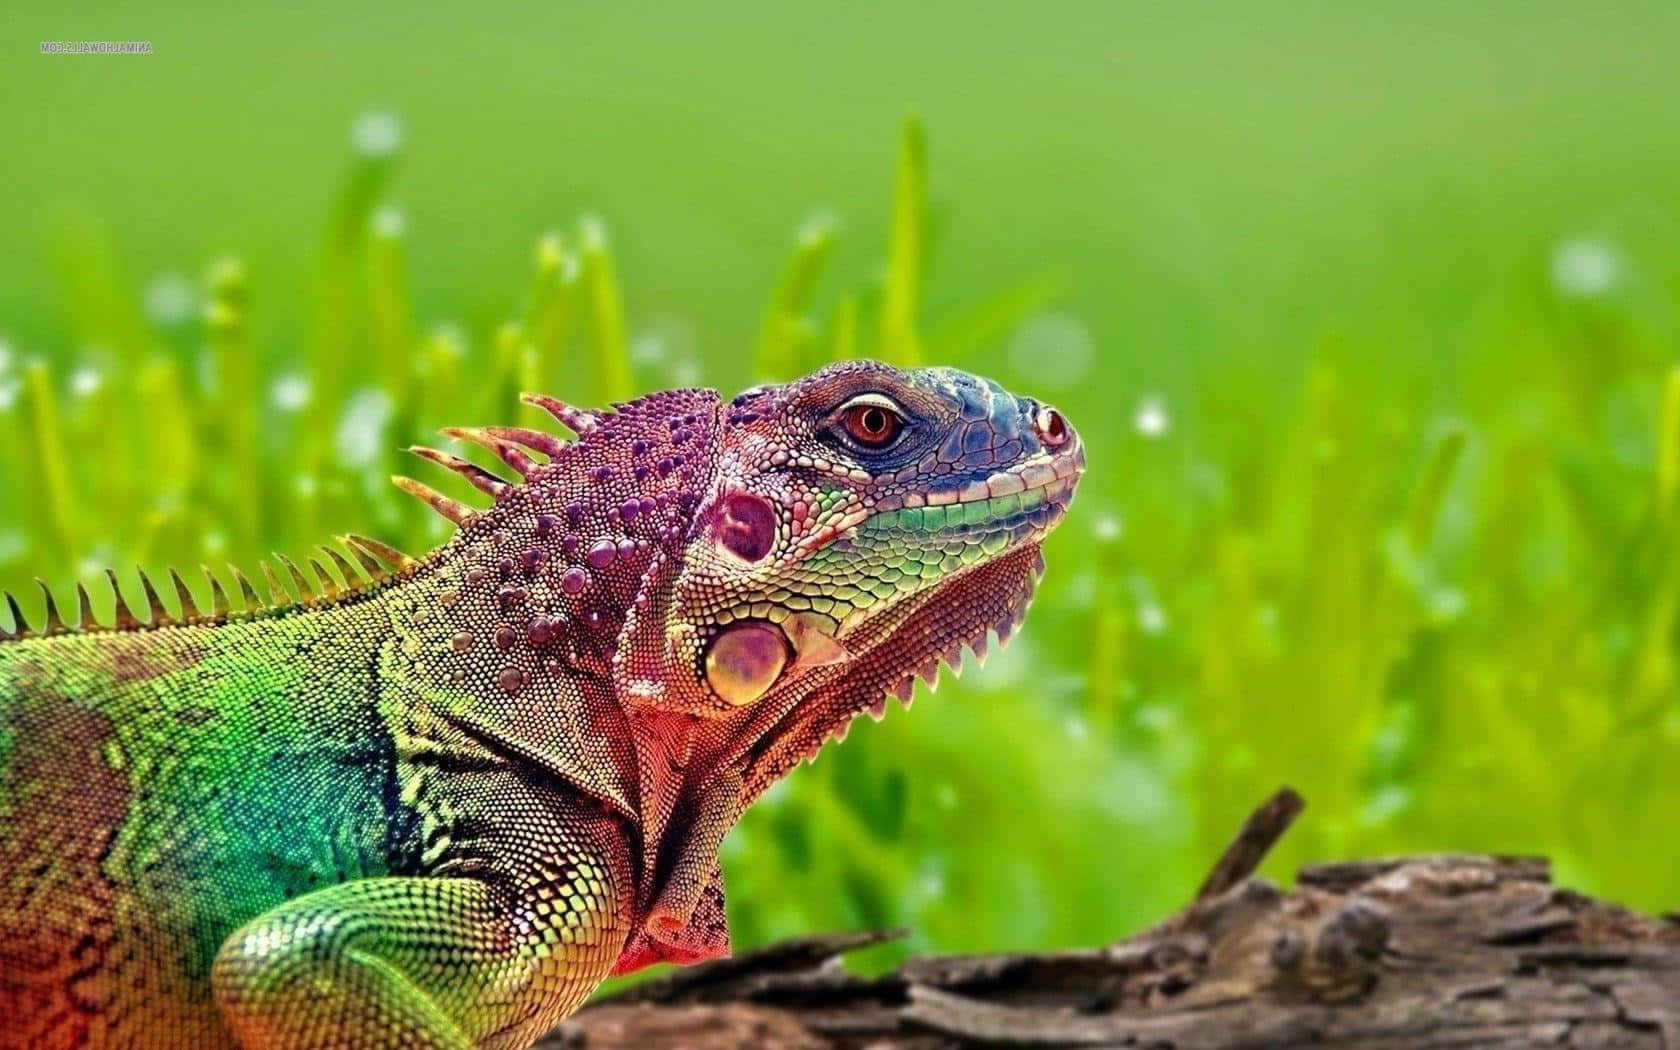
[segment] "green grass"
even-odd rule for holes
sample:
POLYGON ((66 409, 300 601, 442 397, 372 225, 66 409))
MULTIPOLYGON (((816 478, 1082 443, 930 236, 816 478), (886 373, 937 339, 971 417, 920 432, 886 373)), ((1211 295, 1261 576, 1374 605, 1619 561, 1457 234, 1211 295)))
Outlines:
POLYGON ((102 566, 250 563, 354 528, 417 549, 444 537, 443 523, 387 483, 405 445, 447 424, 541 421, 515 395, 532 387, 584 403, 696 380, 729 389, 860 354, 965 365, 1058 404, 1087 438, 1091 467, 1023 636, 986 665, 851 737, 769 795, 725 845, 737 942, 844 925, 909 924, 919 946, 964 949, 1099 942, 1159 916, 1190 893, 1242 814, 1282 781, 1302 789, 1310 808, 1268 868, 1281 877, 1303 860, 1417 849, 1548 852, 1571 884, 1657 911, 1680 906, 1677 654, 1680 457, 1680 152, 1663 132, 1680 118, 1668 62, 1680 31, 1671 7, 1274 7, 1221 2, 1194 16, 1071 5, 1043 15, 932 5, 885 27, 823 10, 728 7, 633 24, 609 12, 475 24, 489 59, 459 58, 488 88, 404 57, 447 20, 433 8, 344 28, 343 55, 295 39, 318 13, 190 27, 159 15, 159 63, 3 70, 25 135, 62 151, 20 162, 0 216, 46 254, 6 259, 0 301, 0 586, 91 578, 102 566), (345 99, 394 98, 405 139, 337 157, 345 99), (323 86, 280 97, 230 88, 241 63, 294 70, 319 61, 323 86), (906 123, 893 167, 891 125, 914 98, 927 121, 906 123), (190 78, 164 48, 197 48, 190 78), (134 185, 110 189, 117 149, 134 185), (596 209, 555 226, 556 204, 596 209))

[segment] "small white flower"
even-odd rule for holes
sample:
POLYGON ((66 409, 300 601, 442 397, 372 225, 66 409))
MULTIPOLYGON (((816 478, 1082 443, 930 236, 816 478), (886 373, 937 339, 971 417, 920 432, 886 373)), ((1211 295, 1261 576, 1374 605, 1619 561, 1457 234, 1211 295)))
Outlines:
POLYGON ((1596 297, 1610 291, 1620 277, 1621 261, 1614 249, 1603 241, 1589 238, 1577 238, 1562 242, 1552 257, 1551 274, 1554 285, 1561 294, 1574 297, 1596 297))
POLYGON ((357 152, 370 157, 383 157, 391 155, 401 146, 403 134, 401 124, 396 115, 387 110, 374 109, 363 112, 353 122, 351 130, 351 144, 357 152))
POLYGON ((1152 601, 1148 601, 1140 605, 1137 611, 1137 618, 1140 629, 1150 635, 1160 635, 1166 632, 1168 625, 1168 618, 1166 612, 1159 604, 1152 601))
POLYGON ((1091 527, 1093 538, 1102 543, 1111 543, 1120 540, 1124 534, 1124 523, 1118 514, 1107 512, 1101 512, 1093 516, 1091 527))
POLYGON ((1147 438, 1156 438, 1162 436, 1170 429, 1171 421, 1165 402, 1159 395, 1149 395, 1140 401, 1134 415, 1134 426, 1138 433, 1147 438))
POLYGON ((308 405, 311 395, 310 384, 306 378, 297 374, 287 374, 276 379, 271 388, 271 398, 277 408, 286 412, 298 412, 308 405))
POLYGON ((632 340, 629 352, 632 364, 639 367, 650 367, 663 363, 667 353, 666 341, 659 333, 646 333, 636 337, 632 340))
POLYGON ((347 466, 366 466, 375 461, 384 444, 384 431, 395 408, 390 395, 378 388, 368 388, 358 392, 350 398, 336 433, 335 448, 340 462, 347 466))
POLYGON ((386 239, 399 239, 406 233, 406 215, 400 207, 392 204, 385 204, 376 209, 371 218, 370 225, 373 235, 386 239))
POLYGON ((162 327, 172 327, 186 321, 195 314, 198 308, 198 294, 192 282, 178 273, 165 273, 157 276, 147 286, 144 296, 144 311, 152 321, 162 327))
POLYGON ((686 358, 672 362, 667 370, 667 374, 672 384, 678 387, 688 387, 698 385, 702 377, 701 369, 695 361, 686 358))
POLYGON ((103 382, 103 377, 97 369, 91 366, 83 366, 74 371, 69 380, 69 388, 72 395, 81 398, 87 398, 98 392, 103 382))

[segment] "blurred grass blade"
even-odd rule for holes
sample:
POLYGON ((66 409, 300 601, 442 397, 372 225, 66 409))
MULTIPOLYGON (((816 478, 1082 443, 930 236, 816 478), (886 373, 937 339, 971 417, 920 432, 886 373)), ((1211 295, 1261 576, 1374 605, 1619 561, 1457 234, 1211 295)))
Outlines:
POLYGON ((45 489, 48 531, 43 534, 51 546, 69 558, 82 549, 79 518, 71 478, 69 453, 63 442, 63 432, 50 371, 45 361, 33 360, 24 365, 24 389, 25 429, 30 451, 29 459, 42 480, 45 489))
POLYGON ((1413 554, 1421 554, 1427 547, 1442 505, 1447 485, 1465 447, 1467 436, 1466 429, 1460 424, 1454 423, 1445 428, 1435 440, 1422 476, 1413 496, 1406 515, 1405 536, 1413 554))
MULTIPOLYGON (((194 417, 179 366, 173 359, 158 357, 144 364, 135 374, 131 396, 144 405, 144 444, 148 468, 141 476, 159 485, 164 492, 185 493, 192 485, 196 476, 199 444, 193 425, 194 417)), ((247 535, 254 539, 254 532, 247 535)))
POLYGON ((796 237, 795 247, 765 316, 759 342, 756 367, 759 378, 774 381, 785 381, 792 378, 807 365, 804 352, 810 341, 811 327, 806 317, 817 280, 834 246, 837 224, 832 216, 824 213, 812 216, 802 225, 796 237))
POLYGON ((535 273, 523 320, 523 329, 530 346, 529 371, 522 379, 525 389, 547 391, 556 387, 559 381, 561 356, 575 303, 581 269, 579 259, 570 253, 559 232, 550 232, 539 239, 535 253, 535 273))
POLYGON ((926 240, 926 169, 924 133, 919 117, 912 115, 903 123, 895 180, 889 244, 881 318, 881 353, 885 360, 903 366, 913 366, 921 363, 922 355, 916 326, 926 240))
POLYGON ((219 428, 225 447, 227 477, 223 487, 234 513, 234 528, 242 538, 260 536, 258 490, 249 480, 260 476, 256 442, 257 408, 262 402, 257 393, 252 348, 249 335, 249 283, 242 261, 229 257, 213 263, 207 278, 208 300, 205 319, 211 346, 216 381, 219 428))
POLYGON ((510 321, 499 326, 494 337, 492 373, 489 386, 494 393, 489 415, 502 418, 512 418, 519 408, 521 391, 529 388, 528 375, 529 369, 524 360, 534 356, 527 342, 523 328, 519 323, 510 321))
POLYGON ((1666 521, 1672 517, 1676 490, 1680 487, 1680 366, 1670 368, 1664 381, 1660 414, 1657 456, 1657 505, 1660 518, 1666 521))
POLYGON ((410 300, 405 260, 406 220, 402 211, 387 203, 372 216, 368 272, 371 322, 377 381, 399 402, 404 400, 412 377, 413 338, 410 300))
POLYGON ((598 218, 587 216, 581 222, 583 277, 595 341, 595 349, 604 399, 608 401, 621 401, 630 398, 634 391, 621 300, 604 226, 598 218))
POLYGON ((325 233, 315 284, 314 323, 309 373, 313 394, 305 432, 307 468, 316 472, 325 467, 338 412, 350 383, 345 364, 351 359, 355 305, 353 275, 355 256, 368 234, 374 205, 382 196, 393 169, 403 133, 395 115, 375 110, 360 114, 351 127, 352 166, 336 197, 325 233))

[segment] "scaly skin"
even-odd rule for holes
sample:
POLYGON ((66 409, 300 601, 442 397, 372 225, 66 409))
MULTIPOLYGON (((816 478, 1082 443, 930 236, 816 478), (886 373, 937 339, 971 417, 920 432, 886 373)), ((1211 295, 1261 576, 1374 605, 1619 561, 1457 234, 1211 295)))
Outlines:
MULTIPOLYGON (((45 632, 0 641, 0 1047, 524 1047, 577 1007, 607 974, 728 952, 717 845, 745 807, 781 775, 913 680, 1019 624, 1041 565, 1038 546, 1063 513, 1084 463, 1079 440, 1054 411, 951 369, 904 372, 860 361, 724 401, 708 390, 658 393, 596 415, 535 398, 580 435, 575 443, 516 428, 455 432, 490 447, 521 476, 509 482, 427 449, 495 498, 476 513, 404 478, 402 483, 462 526, 446 546, 346 592, 270 610, 185 612, 168 623, 154 600, 153 625, 63 630, 54 612, 45 632)), ((395 553, 358 540, 356 554, 395 553)))

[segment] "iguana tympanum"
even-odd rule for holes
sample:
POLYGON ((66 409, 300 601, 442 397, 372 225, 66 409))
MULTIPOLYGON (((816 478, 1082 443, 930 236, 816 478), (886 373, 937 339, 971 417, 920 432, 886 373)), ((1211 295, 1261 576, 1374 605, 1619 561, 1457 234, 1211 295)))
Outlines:
POLYGON ((492 499, 477 511, 406 478, 397 480, 460 526, 454 538, 420 560, 358 536, 343 542, 368 579, 331 547, 314 580, 282 559, 303 599, 264 607, 241 574, 239 612, 212 575, 207 612, 177 575, 174 614, 143 577, 151 618, 143 624, 119 596, 115 625, 93 624, 84 590, 77 628, 52 608, 33 631, 10 600, 12 626, 0 643, 0 1047, 523 1048, 578 1006, 605 977, 663 960, 689 962, 728 952, 718 845, 747 804, 865 710, 881 716, 889 694, 908 702, 913 680, 1018 625, 1041 567, 1040 544, 1064 513, 1084 464, 1080 440, 1056 410, 959 371, 851 362, 725 401, 708 389, 663 391, 596 413, 528 394, 578 435, 575 441, 509 426, 446 432, 490 448, 518 477, 510 481, 440 451, 416 450, 464 475, 492 499))

